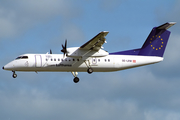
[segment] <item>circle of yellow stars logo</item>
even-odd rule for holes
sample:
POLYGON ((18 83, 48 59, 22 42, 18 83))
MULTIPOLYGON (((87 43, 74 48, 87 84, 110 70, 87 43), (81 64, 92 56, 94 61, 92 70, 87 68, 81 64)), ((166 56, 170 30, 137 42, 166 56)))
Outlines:
POLYGON ((157 36, 152 36, 152 38, 150 38, 150 43, 152 48, 156 50, 161 50, 159 49, 163 48, 163 43, 164 45, 163 38, 162 40, 161 36, 159 36, 155 35, 157 36), (151 44, 154 39, 158 39, 159 42, 159 39, 161 43, 160 46, 154 46, 151 44))

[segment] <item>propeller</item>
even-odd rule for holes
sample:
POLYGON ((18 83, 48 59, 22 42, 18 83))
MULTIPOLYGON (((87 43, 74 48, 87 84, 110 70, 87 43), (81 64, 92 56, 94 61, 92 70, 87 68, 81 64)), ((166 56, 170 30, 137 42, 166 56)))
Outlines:
POLYGON ((50 54, 52 54, 52 50, 50 48, 50 54))
POLYGON ((62 43, 62 48, 64 48, 60 51, 64 53, 64 57, 65 56, 68 54, 67 47, 67 38, 65 41, 65 47, 62 43))

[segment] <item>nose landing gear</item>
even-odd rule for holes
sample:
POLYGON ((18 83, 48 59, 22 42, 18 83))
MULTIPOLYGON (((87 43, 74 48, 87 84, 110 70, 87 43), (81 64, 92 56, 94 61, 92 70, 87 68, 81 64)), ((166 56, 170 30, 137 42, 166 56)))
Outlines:
POLYGON ((15 71, 12 71, 13 73, 12 77, 15 78, 17 77, 17 73, 16 75, 15 71))

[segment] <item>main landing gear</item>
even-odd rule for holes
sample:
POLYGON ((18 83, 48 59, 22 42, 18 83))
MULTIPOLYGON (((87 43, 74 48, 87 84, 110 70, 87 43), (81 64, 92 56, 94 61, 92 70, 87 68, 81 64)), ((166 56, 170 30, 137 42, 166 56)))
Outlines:
POLYGON ((73 83, 78 83, 79 82, 79 78, 77 77, 78 73, 79 72, 71 72, 74 77, 73 81, 75 82, 73 83))
MULTIPOLYGON (((91 68, 90 63, 89 61, 84 61, 88 69, 87 69, 87 71, 90 74, 93 73, 93 69, 91 68), (87 62, 88 62, 88 63, 87 62), (89 63, 89 64, 88 64, 89 63)), ((79 78, 77 76, 78 75, 78 72, 71 72, 74 77, 74 79, 73 79, 74 83, 78 83, 79 82, 79 78)))
MULTIPOLYGON (((71 72, 74 77, 73 81, 75 82, 73 83, 78 83, 79 82, 79 78, 77 77, 78 73, 79 72, 71 72)), ((90 75, 93 71, 93 69, 92 68, 88 68, 87 71, 90 75)))
POLYGON ((87 71, 90 75, 93 71, 93 70, 90 65, 90 61, 88 60, 89 61, 84 61, 84 62, 88 68, 87 71))
POLYGON ((17 73, 16 75, 15 71, 12 71, 13 73, 12 77, 15 78, 17 77, 17 73))
POLYGON ((74 83, 78 83, 79 82, 79 78, 77 77, 76 77, 73 79, 74 83))
POLYGON ((90 75, 93 71, 93 69, 92 68, 88 68, 87 71, 90 75))

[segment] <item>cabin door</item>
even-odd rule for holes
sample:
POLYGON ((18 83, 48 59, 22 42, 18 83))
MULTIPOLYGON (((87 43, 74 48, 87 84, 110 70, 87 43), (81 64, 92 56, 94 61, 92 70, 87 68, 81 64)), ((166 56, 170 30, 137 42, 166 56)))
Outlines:
POLYGON ((35 67, 42 67, 42 59, 41 55, 35 55, 35 67))

